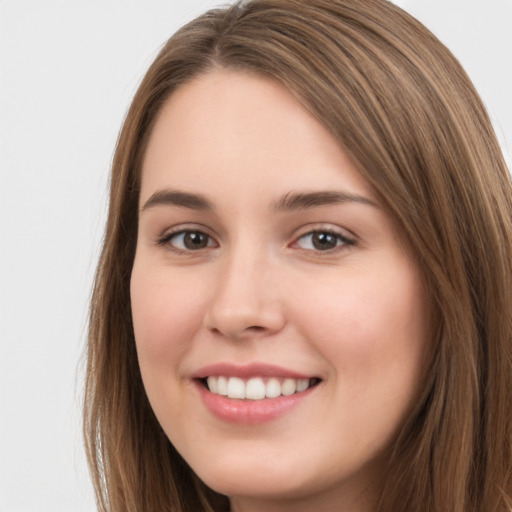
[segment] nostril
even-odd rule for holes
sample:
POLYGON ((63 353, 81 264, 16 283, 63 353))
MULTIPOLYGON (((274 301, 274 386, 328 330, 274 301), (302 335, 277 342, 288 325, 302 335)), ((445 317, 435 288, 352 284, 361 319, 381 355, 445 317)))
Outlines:
POLYGON ((281 307, 267 301, 262 304, 245 304, 238 300, 238 307, 233 306, 233 304, 223 305, 222 300, 212 301, 211 306, 205 314, 204 324, 208 331, 217 336, 223 336, 234 339, 240 339, 253 336, 260 337, 280 331, 286 323, 281 307))
MULTIPOLYGON (((250 326, 240 329, 239 335, 248 334, 255 334, 264 332, 268 329, 262 326, 255 325, 251 326, 250 326)), ((223 330, 218 328, 214 326, 210 326, 209 329, 215 334, 223 334, 223 330)))

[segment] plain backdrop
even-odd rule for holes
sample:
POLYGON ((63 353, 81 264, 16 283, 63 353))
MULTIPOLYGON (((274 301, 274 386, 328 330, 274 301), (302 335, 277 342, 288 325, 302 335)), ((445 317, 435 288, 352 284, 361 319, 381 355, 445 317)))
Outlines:
MULTIPOLYGON (((0 0, 0 409, 0 512, 93 512, 94 502, 82 448, 80 414, 88 301, 105 219, 108 173, 117 134, 133 92, 159 47, 178 27, 206 9, 223 2, 211 0, 0 0)), ((512 0, 397 0, 398 4, 423 21, 461 60, 487 105, 510 165, 512 145, 512 76, 510 56, 512 45, 512 0)))

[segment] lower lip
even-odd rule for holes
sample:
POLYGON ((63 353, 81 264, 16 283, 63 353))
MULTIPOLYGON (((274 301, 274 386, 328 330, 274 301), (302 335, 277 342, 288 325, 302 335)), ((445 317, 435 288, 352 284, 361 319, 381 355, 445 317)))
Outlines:
POLYGON ((295 407, 313 391, 317 387, 315 386, 305 391, 291 395, 259 400, 239 399, 231 399, 225 396, 214 394, 204 387, 201 382, 197 381, 195 383, 203 402, 209 411, 218 418, 226 422, 244 425, 258 425, 279 418, 295 407))

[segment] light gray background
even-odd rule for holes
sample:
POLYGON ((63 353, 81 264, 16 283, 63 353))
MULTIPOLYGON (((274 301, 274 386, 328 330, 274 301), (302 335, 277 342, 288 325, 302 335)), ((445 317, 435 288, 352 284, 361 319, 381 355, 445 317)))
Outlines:
MULTIPOLYGON (((0 512, 78 512, 95 510, 81 443, 80 406, 83 373, 81 365, 86 330, 87 304, 105 218, 108 171, 118 130, 134 90, 161 43, 179 26, 207 8, 223 3, 213 0, 0 0, 0 449, 0 512)), ((510 51, 512 44, 512 0, 397 0, 398 4, 413 13, 441 38, 461 61, 473 79, 488 108, 510 164, 512 145, 512 79, 510 51)))

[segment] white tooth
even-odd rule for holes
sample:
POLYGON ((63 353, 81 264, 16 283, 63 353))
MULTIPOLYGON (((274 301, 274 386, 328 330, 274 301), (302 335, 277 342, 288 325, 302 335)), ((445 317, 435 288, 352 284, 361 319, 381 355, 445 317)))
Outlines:
POLYGON ((270 378, 267 383, 266 386, 266 391, 265 393, 266 397, 271 398, 275 398, 281 395, 281 387, 280 383, 277 379, 273 378, 270 378))
POLYGON ((261 399, 265 398, 265 384, 261 378, 252 378, 246 383, 245 398, 255 400, 261 399))
POLYGON ((299 379, 297 383, 297 392, 301 392, 307 390, 309 386, 309 379, 299 379))
POLYGON ((212 376, 210 376, 207 379, 207 383, 209 391, 216 394, 218 393, 217 378, 212 376))
POLYGON ((235 377, 230 377, 228 381, 227 390, 227 397, 235 399, 245 399, 245 384, 243 380, 239 378, 235 377))
POLYGON ((228 382, 226 377, 218 377, 217 382, 217 393, 220 395, 227 396, 228 392, 228 382))
POLYGON ((286 378, 281 386, 281 393, 286 396, 287 396, 291 395, 295 393, 297 388, 297 383, 295 379, 293 379, 287 378, 287 380, 286 378))

